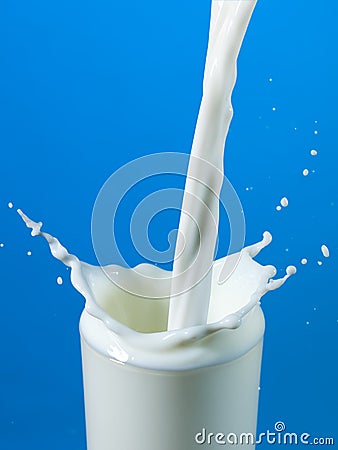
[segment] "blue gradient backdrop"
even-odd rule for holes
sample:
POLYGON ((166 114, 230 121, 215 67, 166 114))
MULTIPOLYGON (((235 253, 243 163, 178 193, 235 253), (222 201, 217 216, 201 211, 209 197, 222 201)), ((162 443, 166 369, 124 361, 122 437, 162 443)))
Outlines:
MULTIPOLYGON (((83 260, 95 263, 90 234, 91 211, 97 194, 104 181, 119 167, 137 157, 159 151, 189 151, 201 96, 201 86, 208 30, 209 1, 132 2, 84 1, 3 0, 0 5, 0 187, 0 229, 1 299, 0 330, 0 448, 4 450, 84 450, 85 437, 78 321, 84 301, 70 285, 67 269, 51 257, 42 239, 33 239, 15 212, 17 206, 45 224, 45 229, 57 235, 66 246, 83 260), (57 276, 64 277, 64 285, 56 285, 57 276), (13 209, 6 207, 11 200, 13 209)), ((337 152, 337 28, 338 4, 332 0, 323 3, 300 0, 293 2, 260 0, 251 23, 240 57, 238 79, 233 98, 235 113, 228 140, 225 163, 227 175, 239 194, 246 214, 248 243, 258 240, 266 228, 274 234, 274 242, 258 259, 264 263, 273 263, 282 271, 289 262, 298 265, 300 272, 281 289, 264 297, 263 306, 267 321, 261 387, 259 430, 272 429, 276 420, 284 420, 289 431, 307 432, 314 436, 335 436, 338 443, 337 344, 338 329, 337 282, 338 225, 337 152), (320 245, 326 242, 333 255, 320 266, 320 245), (290 206, 279 213, 274 209, 283 195, 289 198, 290 206), (298 263, 304 256, 310 261, 305 267, 298 263), (318 149, 318 157, 309 156, 312 148, 318 149), (311 171, 307 178, 301 174, 305 167, 311 171)), ((174 214, 151 226, 152 240, 160 246, 167 242, 164 227, 171 229, 177 225, 178 216, 174 214)), ((121 246, 128 250, 129 240, 121 227, 121 246)), ((227 227, 225 222, 222 238, 226 244, 227 227)))

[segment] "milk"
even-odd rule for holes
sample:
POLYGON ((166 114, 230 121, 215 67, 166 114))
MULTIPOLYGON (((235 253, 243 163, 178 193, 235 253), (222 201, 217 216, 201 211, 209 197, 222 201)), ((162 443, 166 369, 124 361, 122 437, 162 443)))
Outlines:
MULTIPOLYGON (((276 273, 275 266, 261 266, 253 258, 271 242, 272 236, 266 232, 261 241, 245 248, 240 252, 214 262, 211 274, 211 294, 206 324, 171 331, 167 329, 170 298, 170 278, 168 272, 153 265, 143 264, 131 270, 114 265, 103 267, 86 264, 73 255, 52 235, 41 231, 42 223, 33 221, 20 210, 18 211, 33 236, 41 236, 48 241, 52 255, 71 268, 71 283, 85 298, 85 307, 80 320, 88 450, 192 450, 200 447, 194 438, 203 428, 213 432, 255 434, 264 322, 260 301, 263 295, 280 287, 297 270, 292 266, 288 267, 285 276, 279 279, 272 279, 276 273), (227 268, 233 267, 236 260, 235 268, 229 278, 227 268), (129 293, 122 287, 129 283, 132 288, 129 293), (140 297, 130 292, 141 292, 140 297)), ((242 448, 253 448, 253 444, 246 444, 242 448)), ((215 442, 208 448, 219 448, 215 442)))
MULTIPOLYGON (((81 319, 80 328, 82 339, 82 355, 84 378, 88 450, 191 450, 200 448, 196 440, 197 434, 204 428, 211 432, 235 433, 239 436, 245 431, 254 435, 256 428, 256 422, 262 341, 259 335, 264 330, 264 322, 262 314, 257 312, 257 317, 253 318, 252 325, 255 329, 257 343, 240 358, 218 365, 205 366, 208 362, 204 358, 211 350, 219 353, 223 343, 226 343, 226 335, 216 341, 208 340, 209 351, 189 350, 200 353, 200 361, 205 367, 187 370, 169 371, 146 369, 127 364, 122 365, 100 356, 87 341, 88 331, 94 324, 89 324, 90 317, 85 312, 81 319)), ((184 355, 180 356, 178 349, 175 358, 184 361, 184 355)), ((254 445, 242 445, 244 449, 252 449, 254 445)), ((220 448, 215 443, 207 448, 220 448)), ((241 326, 238 333, 245 331, 241 326)), ((243 334, 240 340, 248 338, 243 334)), ((223 349, 223 354, 227 355, 227 350, 223 349)))
MULTIPOLYGON (((260 300, 267 292, 279 288, 297 269, 291 265, 283 278, 273 279, 277 271, 273 265, 262 266, 254 260, 255 256, 272 241, 271 233, 265 232, 262 240, 222 259, 213 261, 218 230, 219 196, 223 181, 223 150, 232 115, 231 94, 236 78, 236 59, 256 1, 251 0, 229 1, 212 1, 210 33, 203 88, 203 96, 195 133, 182 208, 173 274, 153 265, 143 264, 131 269, 113 265, 103 267, 90 265, 73 255, 51 234, 41 231, 42 223, 33 221, 19 209, 18 212, 34 236, 40 236, 47 240, 53 256, 71 268, 71 283, 85 297, 85 307, 80 320, 88 450, 189 450, 201 447, 196 439, 207 430, 216 433, 255 434, 264 323, 260 300)), ((207 448, 219 448, 214 440, 207 448)), ((254 443, 239 446, 253 449, 254 443)))
POLYGON ((168 328, 174 329, 206 323, 211 287, 211 269, 214 258, 216 241, 218 232, 219 210, 219 198, 223 180, 223 165, 225 140, 228 132, 233 113, 231 102, 231 96, 236 80, 236 62, 245 33, 256 2, 252 0, 229 0, 215 1, 211 3, 211 20, 203 86, 203 95, 197 122, 191 153, 193 157, 189 165, 183 201, 174 262, 168 328), (196 158, 205 161, 196 163, 196 158))

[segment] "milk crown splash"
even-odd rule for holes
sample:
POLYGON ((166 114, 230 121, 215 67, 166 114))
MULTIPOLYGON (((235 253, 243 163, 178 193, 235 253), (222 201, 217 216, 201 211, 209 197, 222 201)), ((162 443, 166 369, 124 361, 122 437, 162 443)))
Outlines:
POLYGON ((176 329, 206 323, 209 306, 213 262, 218 231, 219 213, 219 198, 223 180, 223 168, 224 146, 232 117, 231 95, 236 79, 236 63, 239 52, 251 15, 256 4, 256 0, 212 0, 211 17, 208 47, 203 84, 203 94, 191 152, 192 156, 205 160, 210 164, 194 164, 195 158, 191 159, 188 170, 175 254, 168 324, 168 329, 176 329))
POLYGON ((212 288, 207 323, 171 331, 167 329, 170 287, 168 272, 153 265, 143 264, 133 270, 114 265, 104 267, 89 265, 70 253, 56 238, 49 234, 41 231, 42 223, 33 221, 19 209, 18 212, 33 236, 40 236, 47 240, 53 256, 71 268, 71 283, 85 298, 85 311, 97 321, 95 332, 91 332, 92 325, 84 324, 92 335, 91 345, 99 352, 117 361, 148 368, 157 368, 163 370, 182 370, 199 367, 201 355, 208 360, 210 365, 224 362, 225 353, 218 350, 227 343, 229 347, 228 359, 238 357, 256 344, 263 332, 259 301, 264 294, 281 286, 297 269, 289 265, 283 278, 272 280, 277 271, 272 265, 262 266, 252 259, 272 240, 271 233, 265 232, 262 241, 244 248, 240 253, 231 255, 214 262, 212 270, 212 288), (124 291, 119 280, 122 276, 140 292, 140 297, 124 291), (226 276, 225 282, 222 274, 228 262, 233 266, 231 259, 238 262, 230 277, 226 276), (237 329, 246 335, 245 339, 238 335, 233 336, 223 333, 237 333, 237 329), (143 276, 147 275, 149 282, 145 285, 143 276), (153 316, 157 316, 156 325, 152 325, 153 316))

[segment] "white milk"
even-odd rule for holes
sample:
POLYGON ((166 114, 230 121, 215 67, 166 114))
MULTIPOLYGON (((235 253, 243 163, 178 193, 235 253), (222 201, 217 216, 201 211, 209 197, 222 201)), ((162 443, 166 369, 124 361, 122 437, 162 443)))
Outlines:
MULTIPOLYGON (((48 242, 53 256, 71 268, 72 285, 87 299, 80 322, 86 414, 88 450, 192 450, 200 447, 193 438, 204 429, 214 433, 255 433, 264 321, 259 301, 264 294, 281 286, 297 270, 291 265, 283 279, 271 280, 277 270, 272 266, 262 266, 252 259, 271 242, 271 234, 265 233, 261 242, 245 248, 241 252, 216 261, 213 265, 209 311, 206 324, 173 331, 166 330, 169 310, 170 280, 167 272, 153 265, 143 264, 132 270, 113 265, 102 268, 86 264, 67 251, 55 237, 41 231, 42 223, 33 221, 19 210, 18 212, 34 236, 43 236, 48 242), (130 294, 119 286, 126 286, 126 280, 141 296, 130 294), (237 265, 229 278, 227 268, 234 265, 235 260, 237 265), (145 273, 149 279, 145 283, 145 273)), ((244 449, 253 448, 252 444, 239 446, 244 449)), ((207 448, 219 448, 215 442, 207 448)))
POLYGON ((324 244, 321 247, 321 251, 324 257, 327 258, 330 256, 330 252, 328 247, 324 244))
MULTIPOLYGON (((262 241, 215 262, 214 255, 218 226, 219 196, 223 181, 223 150, 232 114, 230 98, 236 78, 236 61, 245 32, 256 2, 251 0, 231 1, 212 1, 211 23, 202 99, 192 150, 193 157, 189 166, 172 278, 165 270, 144 263, 131 270, 114 265, 102 268, 86 264, 67 251, 55 237, 41 231, 42 223, 32 221, 22 211, 18 211, 33 236, 42 236, 48 241, 52 255, 71 268, 71 283, 85 298, 85 306, 80 322, 85 398, 88 450, 190 450, 201 447, 194 438, 205 430, 209 433, 255 433, 264 321, 260 300, 265 293, 281 286, 296 270, 293 266, 288 267, 284 278, 272 280, 277 270, 272 266, 262 266, 252 259, 273 239, 268 232, 264 233, 262 241), (131 286, 130 293, 120 286, 131 286)), ((207 448, 220 448, 214 440, 207 448)), ((239 446, 245 450, 254 444, 239 446)))
POLYGON ((231 102, 231 96, 236 80, 236 62, 247 27, 256 2, 252 0, 225 0, 221 1, 212 1, 210 31, 203 86, 203 95, 198 118, 191 153, 195 157, 207 161, 197 163, 195 158, 191 159, 188 170, 174 261, 168 328, 172 330, 206 323, 211 289, 211 269, 214 259, 215 248, 218 231, 219 207, 219 198, 223 180, 223 165, 225 140, 228 132, 233 113, 231 102))

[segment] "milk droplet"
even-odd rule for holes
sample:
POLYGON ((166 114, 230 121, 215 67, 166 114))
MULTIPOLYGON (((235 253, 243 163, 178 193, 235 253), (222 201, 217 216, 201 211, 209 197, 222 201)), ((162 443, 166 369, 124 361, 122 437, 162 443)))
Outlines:
POLYGON ((270 82, 274 81, 273 80, 270 76, 269 81, 270 82))
POLYGON ((309 325, 311 323, 308 321, 307 320, 306 325, 309 325))
POLYGON ((280 203, 283 207, 287 207, 289 203, 288 199, 285 197, 283 197, 280 201, 280 203))
POLYGON ((309 170, 308 169, 304 169, 303 171, 303 175, 306 176, 308 176, 309 172, 309 170))
POLYGON ((276 107, 272 107, 272 111, 276 111, 276 107))
POLYGON ((317 263, 320 267, 323 263, 323 262, 319 260, 318 262, 317 260, 317 263))
POLYGON ((304 257, 301 261, 301 264, 305 265, 306 263, 307 265, 308 260, 305 258, 304 257))
POLYGON ((286 269, 286 274, 289 276, 291 276, 297 273, 297 269, 296 267, 291 265, 292 266, 288 266, 286 269))
POLYGON ((316 156, 318 154, 317 150, 313 149, 310 151, 310 153, 312 156, 316 156))
POLYGON ((316 135, 318 135, 318 130, 315 130, 314 133, 316 135))
POLYGON ((61 276, 58 276, 56 280, 56 281, 58 285, 62 285, 63 284, 63 280, 61 276))
POLYGON ((8 202, 8 206, 11 210, 13 207, 13 203, 12 202, 8 202))
POLYGON ((4 247, 4 243, 0 243, 0 247, 3 248, 4 247))
POLYGON ((328 247, 324 244, 321 246, 321 250, 324 257, 327 258, 331 255, 330 254, 328 247))
POLYGON ((32 252, 31 251, 27 251, 27 256, 31 256, 32 254, 32 252))
POLYGON ((283 208, 279 205, 277 207, 276 205, 276 210, 279 211, 283 208))

